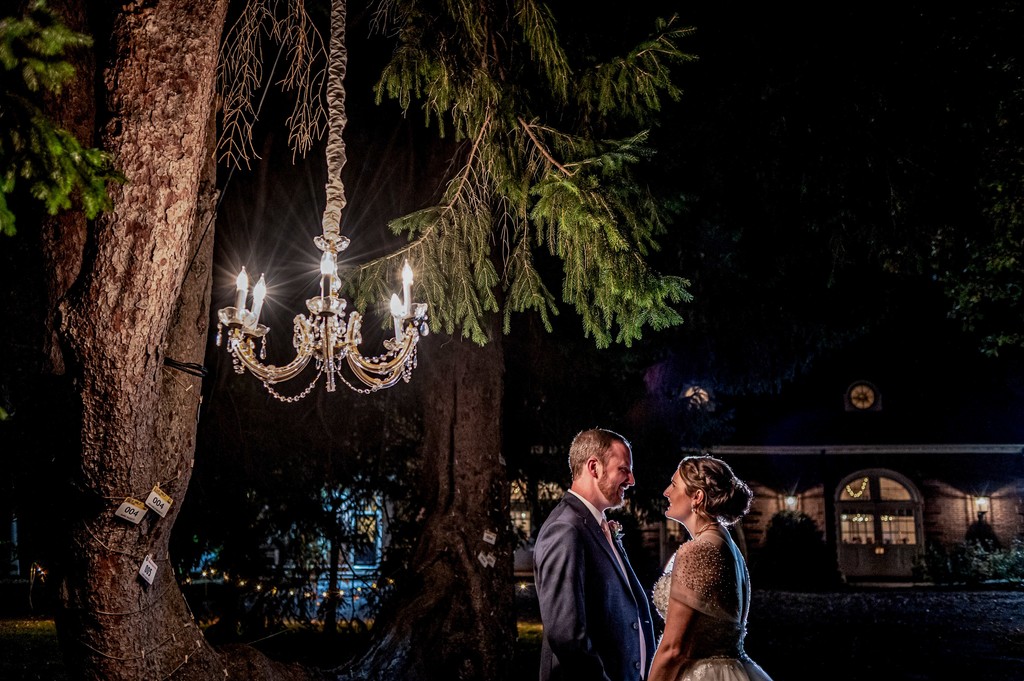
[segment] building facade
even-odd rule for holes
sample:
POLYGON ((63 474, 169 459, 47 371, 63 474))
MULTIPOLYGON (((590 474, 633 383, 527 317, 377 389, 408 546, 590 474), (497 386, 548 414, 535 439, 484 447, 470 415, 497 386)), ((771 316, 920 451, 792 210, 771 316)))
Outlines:
POLYGON ((740 529, 752 558, 764 549, 769 523, 782 511, 796 511, 811 517, 819 529, 843 579, 850 581, 911 580, 930 545, 948 551, 971 538, 984 538, 1003 548, 1024 537, 1024 444, 919 445, 773 446, 724 446, 713 449, 714 454, 732 463, 738 474, 749 482, 755 493, 754 502, 740 529))

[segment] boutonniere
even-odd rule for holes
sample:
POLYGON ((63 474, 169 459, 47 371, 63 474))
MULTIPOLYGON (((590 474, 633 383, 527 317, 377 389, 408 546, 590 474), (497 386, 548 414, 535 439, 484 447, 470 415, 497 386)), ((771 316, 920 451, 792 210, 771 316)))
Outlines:
POLYGON ((609 520, 608 523, 609 530, 613 538, 617 541, 621 541, 623 536, 623 529, 621 523, 615 520, 609 520))

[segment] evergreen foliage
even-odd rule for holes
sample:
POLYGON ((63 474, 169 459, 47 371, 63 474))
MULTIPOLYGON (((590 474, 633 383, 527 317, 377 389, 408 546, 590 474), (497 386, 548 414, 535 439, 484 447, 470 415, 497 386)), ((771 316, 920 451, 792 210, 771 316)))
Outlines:
POLYGON ((50 216, 71 207, 75 196, 89 219, 111 206, 106 189, 108 181, 122 181, 121 175, 113 169, 109 155, 98 149, 84 147, 69 131, 55 125, 43 112, 40 99, 47 93, 58 95, 63 85, 74 76, 74 67, 63 58, 68 51, 92 45, 90 37, 72 31, 58 21, 42 0, 34 0, 22 17, 8 16, 0 20, 0 177, 0 232, 10 236, 15 233, 15 216, 7 200, 14 194, 19 180, 24 182, 30 196, 43 204, 50 216))
POLYGON ((962 124, 978 152, 975 195, 979 216, 974 222, 959 230, 943 226, 933 239, 931 256, 950 305, 950 316, 960 321, 964 329, 979 338, 981 350, 988 355, 997 356, 1001 350, 1024 347, 1024 332, 1019 321, 1024 317, 1024 197, 1024 69, 1019 58, 1019 38, 1024 22, 1018 3, 999 2, 988 12, 959 17, 960 36, 962 61, 982 75, 969 109, 973 116, 962 124))
POLYGON ((646 328, 659 329, 682 323, 674 304, 690 301, 686 280, 656 272, 646 258, 659 247, 656 239, 665 232, 663 209, 636 175, 636 168, 651 155, 641 125, 648 124, 665 99, 679 98, 680 90, 672 81, 671 67, 690 58, 677 45, 691 31, 672 20, 656 22, 653 34, 624 55, 597 64, 592 54, 571 55, 564 45, 551 7, 535 0, 481 5, 394 0, 379 15, 382 30, 395 31, 398 44, 377 85, 377 99, 394 98, 406 112, 418 101, 426 122, 459 143, 458 169, 438 204, 391 222, 394 233, 407 235, 410 243, 397 253, 364 266, 353 284, 356 305, 361 308, 385 294, 386 272, 406 257, 413 261, 435 324, 450 334, 456 331, 482 345, 487 339, 480 319, 485 313, 502 312, 504 332, 509 333, 514 313, 536 311, 548 330, 559 309, 543 263, 553 255, 561 262, 562 299, 578 312, 586 335, 604 348, 614 341, 629 346, 646 328))

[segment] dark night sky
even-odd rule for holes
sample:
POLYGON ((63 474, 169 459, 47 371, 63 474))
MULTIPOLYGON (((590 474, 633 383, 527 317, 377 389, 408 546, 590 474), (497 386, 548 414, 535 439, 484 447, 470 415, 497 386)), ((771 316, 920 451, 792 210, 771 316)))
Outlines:
MULTIPOLYGON (((1013 352, 996 361, 979 357, 975 340, 947 319, 948 303, 917 262, 898 262, 896 273, 882 266, 884 252, 910 252, 934 223, 967 224, 979 217, 974 194, 986 117, 1003 84, 986 67, 985 50, 1005 55, 1009 30, 978 10, 938 10, 926 3, 791 7, 724 3, 701 5, 661 2, 647 9, 681 15, 681 23, 698 29, 684 44, 699 60, 678 67, 684 94, 652 132, 652 176, 660 192, 681 197, 686 209, 670 226, 658 267, 691 279, 697 300, 684 308, 686 326, 648 336, 632 351, 578 349, 599 365, 625 361, 635 368, 620 370, 616 391, 634 402, 593 401, 555 410, 573 424, 553 429, 571 431, 580 422, 615 419, 624 427, 643 427, 643 368, 662 361, 669 381, 706 383, 736 412, 737 440, 764 438, 999 441, 1024 437, 1016 418, 1020 395, 1013 352), (831 410, 851 381, 867 378, 883 387, 886 408, 867 429, 850 426, 845 413, 831 410)), ((269 273, 272 296, 266 311, 275 346, 287 354, 290 321, 313 286, 323 178, 319 147, 293 167, 271 93, 257 169, 230 175, 218 229, 219 265, 213 308, 227 303, 238 265, 269 273)), ((385 221, 423 203, 437 190, 448 152, 428 146, 416 115, 402 119, 391 102, 377 108, 369 98, 369 77, 386 54, 379 42, 365 40, 359 15, 350 19, 346 187, 349 200, 342 231, 354 239, 349 255, 358 262, 398 243, 385 236, 385 221)), ((571 310, 563 310, 555 337, 539 335, 532 343, 541 353, 580 342, 578 322, 571 310)), ((562 20, 577 30, 603 19, 599 11, 562 20)), ((529 377, 524 385, 510 379, 511 394, 539 389, 529 377)), ((551 394, 548 403, 573 401, 570 395, 551 394)), ((560 382, 586 384, 579 374, 560 382)), ((631 14, 625 30, 641 22, 631 14)))

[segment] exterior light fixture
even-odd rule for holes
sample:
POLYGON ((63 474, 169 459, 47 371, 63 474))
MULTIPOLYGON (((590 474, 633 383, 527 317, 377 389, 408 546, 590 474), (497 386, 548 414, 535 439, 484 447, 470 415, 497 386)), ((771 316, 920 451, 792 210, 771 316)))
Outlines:
POLYGON ((984 522, 984 518, 990 509, 990 498, 987 496, 976 496, 974 499, 975 508, 977 515, 978 522, 984 522))

